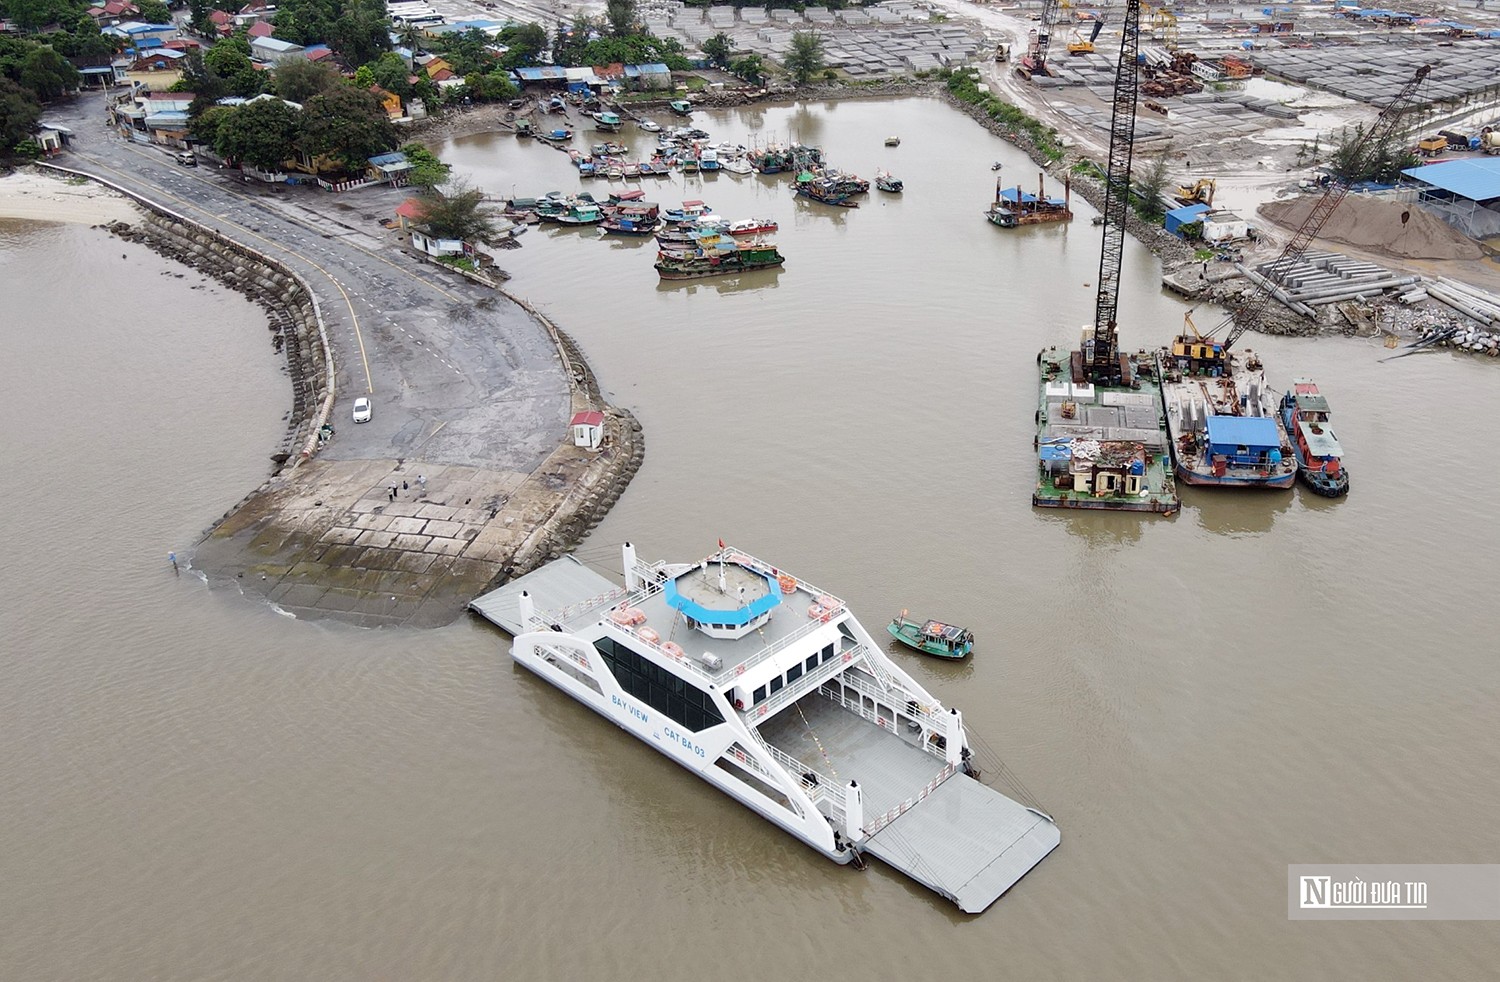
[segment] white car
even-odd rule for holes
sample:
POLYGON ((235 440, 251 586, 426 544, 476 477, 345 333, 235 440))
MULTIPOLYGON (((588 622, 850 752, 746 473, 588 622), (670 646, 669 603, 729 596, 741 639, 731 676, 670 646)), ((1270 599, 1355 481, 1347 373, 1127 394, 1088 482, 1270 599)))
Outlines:
POLYGON ((368 422, 372 416, 372 409, 371 400, 366 397, 361 397, 355 400, 352 413, 353 422, 358 423, 368 422))

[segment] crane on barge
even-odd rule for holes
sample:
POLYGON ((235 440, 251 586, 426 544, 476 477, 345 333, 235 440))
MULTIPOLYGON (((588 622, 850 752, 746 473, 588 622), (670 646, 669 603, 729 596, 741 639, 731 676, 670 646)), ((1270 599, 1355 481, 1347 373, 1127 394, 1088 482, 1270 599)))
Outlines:
MULTIPOLYGON (((1260 268, 1266 272, 1255 276, 1257 288, 1228 318, 1205 335, 1194 328, 1192 334, 1183 333, 1173 340, 1172 352, 1175 357, 1191 357, 1195 362, 1228 360, 1230 350, 1246 333, 1259 327, 1269 304, 1294 269, 1298 267, 1318 234, 1351 189, 1347 181, 1333 178, 1306 218, 1275 260, 1260 268), (1210 346, 1206 343, 1225 326, 1230 328, 1222 343, 1210 346)), ((1404 114, 1413 105, 1415 93, 1431 71, 1431 65, 1422 65, 1378 115, 1349 169, 1352 174, 1361 174, 1396 131, 1404 114)))
POLYGON ((1086 336, 1079 350, 1072 352, 1071 371, 1074 383, 1114 386, 1131 386, 1133 382, 1130 359, 1119 351, 1116 320, 1126 221, 1128 216, 1131 172, 1138 91, 1137 61, 1139 45, 1140 0, 1128 0, 1122 31, 1121 48, 1113 86, 1111 127, 1103 213, 1103 233, 1092 336, 1086 336))

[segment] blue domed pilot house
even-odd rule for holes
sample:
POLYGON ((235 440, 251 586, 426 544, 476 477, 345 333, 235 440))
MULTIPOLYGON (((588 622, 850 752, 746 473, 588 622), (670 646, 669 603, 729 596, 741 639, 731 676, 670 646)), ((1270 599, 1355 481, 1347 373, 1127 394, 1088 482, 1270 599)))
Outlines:
MULTIPOLYGON (((471 607, 515 636, 510 649, 514 661, 835 863, 860 865, 869 854, 974 914, 985 909, 1060 844, 1058 826, 1034 803, 1022 803, 981 782, 981 772, 1004 776, 1006 769, 972 740, 959 710, 946 706, 892 660, 855 618, 843 599, 720 540, 718 551, 691 563, 641 562, 625 543, 623 587, 570 557, 560 558, 477 599, 471 607)), ((681 789, 658 782, 650 793, 671 797, 681 789)), ((709 826, 691 832, 705 839, 725 831, 709 826)), ((576 746, 566 740, 556 749, 567 756, 576 746)), ((527 688, 527 698, 546 698, 527 688)))

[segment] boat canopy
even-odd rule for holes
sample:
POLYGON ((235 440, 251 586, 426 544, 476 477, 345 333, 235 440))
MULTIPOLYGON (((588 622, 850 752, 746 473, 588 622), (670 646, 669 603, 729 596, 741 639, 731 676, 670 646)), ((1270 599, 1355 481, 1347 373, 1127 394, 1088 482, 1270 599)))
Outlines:
POLYGON ((932 620, 928 620, 924 625, 922 631, 926 635, 952 642, 961 641, 968 632, 965 628, 950 625, 932 620))

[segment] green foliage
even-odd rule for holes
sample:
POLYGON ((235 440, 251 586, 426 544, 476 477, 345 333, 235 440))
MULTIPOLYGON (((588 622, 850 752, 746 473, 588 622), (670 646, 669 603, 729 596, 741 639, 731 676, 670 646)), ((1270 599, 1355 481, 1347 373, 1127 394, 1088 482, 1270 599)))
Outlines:
POLYGON ((494 238, 498 233, 494 218, 494 212, 485 206, 483 191, 469 186, 464 180, 453 180, 447 193, 434 188, 420 195, 417 224, 429 234, 437 238, 455 239, 473 243, 482 243, 494 238))
POLYGON ((509 26, 503 29, 498 37, 499 42, 510 49, 504 57, 503 66, 509 68, 535 64, 539 54, 548 48, 548 33, 540 24, 530 24, 509 26))
POLYGON ((214 105, 205 109, 199 114, 191 119, 189 125, 189 133, 192 138, 205 145, 216 148, 219 130, 228 118, 236 111, 234 107, 214 105))
POLYGON ((49 101, 77 88, 80 81, 80 74, 64 57, 50 47, 34 46, 25 55, 19 67, 18 81, 41 101, 49 101))
POLYGON ((14 21, 17 27, 24 31, 35 31, 52 24, 66 24, 75 20, 80 12, 80 6, 69 0, 4 0, 0 7, 8 18, 14 21))
POLYGON ((372 66, 368 65, 361 65, 355 72, 353 79, 354 86, 363 90, 368 90, 376 84, 374 72, 372 66))
POLYGON ((391 48, 383 0, 279 0, 275 22, 275 37, 302 45, 326 43, 350 64, 359 65, 373 60, 391 48))
POLYGON ((1340 131, 1329 156, 1329 166, 1334 177, 1344 183, 1351 184, 1367 181, 1390 183, 1398 179, 1402 170, 1419 165, 1420 161, 1401 135, 1393 133, 1377 143, 1371 142, 1364 126, 1360 124, 1351 131, 1346 127, 1340 131))
POLYGON ((614 37, 624 37, 633 33, 636 25, 636 5, 635 0, 606 0, 605 13, 605 20, 608 25, 609 31, 614 37))
POLYGON ((21 141, 29 137, 34 130, 41 114, 39 106, 35 102, 34 96, 7 78, 0 78, 0 147, 13 147, 21 141))
POLYGON ((733 62, 728 69, 730 73, 754 85, 764 85, 767 73, 761 56, 757 54, 750 54, 733 62))
POLYGON ((332 66, 303 59, 293 59, 278 65, 274 72, 273 84, 276 94, 291 101, 302 103, 312 96, 330 89, 342 83, 342 78, 332 66))
MULTIPOLYGON (((263 170, 276 170, 294 156, 299 130, 299 112, 279 99, 265 99, 244 104, 219 117, 214 129, 213 149, 222 156, 248 164, 263 170)), ((210 110, 201 115, 208 116, 214 111, 210 110)))
POLYGON ((392 52, 385 52, 367 65, 361 67, 370 69, 370 76, 375 84, 406 99, 413 95, 413 86, 410 81, 411 71, 401 56, 392 52))
MULTIPOLYGON (((263 73, 254 69, 248 55, 248 46, 242 39, 230 37, 221 39, 204 52, 190 52, 186 57, 181 80, 172 87, 174 91, 196 93, 207 105, 225 96, 237 96, 247 98, 260 94, 266 81, 263 73)), ((202 108, 195 106, 195 115, 202 108)))
POLYGON ((391 150, 396 144, 395 132, 389 118, 374 95, 362 89, 342 86, 309 98, 304 105, 301 130, 298 142, 300 149, 311 157, 326 155, 340 160, 349 171, 362 171, 369 157, 391 150))
POLYGON ((1140 217, 1148 221, 1160 220, 1166 211, 1164 194, 1168 183, 1168 160, 1164 154, 1159 154, 1153 158, 1135 183, 1134 191, 1136 196, 1135 209, 1140 217))
POLYGON ((807 82, 824 70, 825 66, 824 49, 824 42, 821 34, 816 31, 796 31, 791 36, 791 47, 782 62, 786 70, 799 85, 807 82))
POLYGON ((701 48, 711 64, 720 67, 729 67, 735 44, 728 34, 720 32, 707 39, 702 43, 701 48))
POLYGON ((133 0, 139 12, 139 19, 147 24, 162 25, 173 23, 172 16, 167 4, 157 0, 133 0))
POLYGON ((40 158, 43 152, 41 146, 33 139, 28 138, 20 141, 13 147, 12 153, 15 157, 26 160, 35 160, 40 158))
POLYGON ((946 72, 945 84, 951 94, 960 101, 983 109, 990 117, 1016 133, 1024 133, 1043 156, 1054 163, 1064 156, 1056 130, 1028 116, 1016 106, 995 97, 986 90, 981 88, 973 75, 967 72, 946 72))
POLYGON ((483 102, 505 101, 514 97, 520 93, 507 73, 503 69, 497 68, 490 71, 473 73, 464 77, 466 93, 473 100, 483 102))
POLYGON ((450 165, 444 163, 423 144, 412 141, 400 148, 412 165, 409 177, 413 186, 429 191, 435 189, 447 181, 451 170, 450 165))

